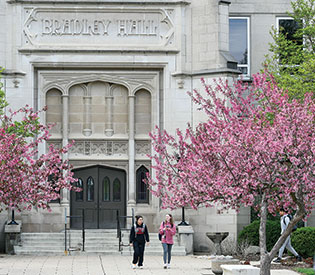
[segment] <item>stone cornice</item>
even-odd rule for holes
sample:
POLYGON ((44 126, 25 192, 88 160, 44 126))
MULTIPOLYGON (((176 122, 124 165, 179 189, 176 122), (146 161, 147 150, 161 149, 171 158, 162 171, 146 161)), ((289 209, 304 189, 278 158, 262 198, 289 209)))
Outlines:
POLYGON ((240 71, 228 68, 221 68, 217 69, 213 69, 198 71, 188 72, 186 71, 173 73, 172 76, 175 77, 191 77, 207 75, 224 74, 229 74, 240 75, 241 73, 240 71))
POLYGON ((230 5, 231 3, 231 1, 225 0, 219 0, 219 5, 222 4, 230 5))
POLYGON ((78 49, 72 48, 68 47, 70 48, 21 48, 17 51, 24 54, 37 53, 82 53, 80 52, 89 53, 157 53, 178 54, 180 51, 176 49, 117 49, 119 48, 113 49, 99 49, 95 48, 87 49, 89 48, 78 49))
POLYGON ((13 77, 22 77, 26 75, 26 73, 21 71, 11 70, 5 69, 7 70, 5 70, 0 73, 4 76, 13 77))
MULTIPOLYGON (((51 4, 55 5, 59 4, 61 5, 68 4, 72 4, 76 5, 81 4, 97 4, 97 5, 101 4, 114 5, 188 5, 192 3, 190 1, 180 0, 125 0, 7 0, 7 3, 12 4, 51 4)), ((225 2, 230 2, 228 1, 222 1, 225 2)))

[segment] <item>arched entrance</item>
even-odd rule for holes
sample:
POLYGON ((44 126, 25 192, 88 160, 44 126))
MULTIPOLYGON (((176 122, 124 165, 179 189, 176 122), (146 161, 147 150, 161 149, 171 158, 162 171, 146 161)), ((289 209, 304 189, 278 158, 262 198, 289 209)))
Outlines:
MULTIPOLYGON (((76 169, 74 171, 74 177, 79 179, 75 186, 81 187, 84 191, 80 192, 75 192, 71 191, 71 216, 78 216, 82 215, 82 208, 85 212, 85 228, 95 229, 104 228, 116 228, 116 214, 118 209, 120 216, 126 216, 126 174, 123 170, 100 166, 94 166, 92 167, 76 169)), ((71 220, 71 228, 81 228, 82 224, 81 219, 73 218, 71 220)))

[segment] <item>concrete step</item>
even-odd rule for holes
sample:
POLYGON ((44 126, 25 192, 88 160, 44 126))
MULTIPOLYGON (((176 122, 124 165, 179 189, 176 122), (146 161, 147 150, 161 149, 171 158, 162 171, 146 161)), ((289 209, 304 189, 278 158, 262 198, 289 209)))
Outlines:
MULTIPOLYGON (((82 230, 70 230, 67 235, 67 247, 71 249, 72 256, 74 252, 78 254, 83 253, 106 255, 106 254, 117 255, 123 254, 128 255, 133 253, 133 248, 129 246, 129 230, 125 230, 122 235, 122 252, 118 251, 119 249, 118 239, 116 235, 116 230, 89 230, 91 229, 85 231, 85 251, 82 252, 82 230)), ((24 254, 39 254, 43 255, 48 254, 52 255, 57 254, 64 254, 64 246, 65 236, 64 232, 59 232, 55 233, 21 233, 21 241, 19 245, 15 247, 15 253, 19 255, 24 254)), ((158 239, 157 233, 150 233, 150 245, 146 246, 145 253, 148 255, 161 255, 163 252, 161 243, 158 239)), ((175 236, 175 243, 172 250, 172 255, 185 255, 185 248, 178 245, 177 236, 175 236)))

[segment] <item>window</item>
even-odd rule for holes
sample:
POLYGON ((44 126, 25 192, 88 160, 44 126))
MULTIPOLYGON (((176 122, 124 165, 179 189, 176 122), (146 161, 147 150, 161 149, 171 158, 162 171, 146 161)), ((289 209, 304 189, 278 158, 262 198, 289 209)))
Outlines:
POLYGON ((136 199, 137 203, 149 203, 149 191, 146 184, 143 180, 147 179, 146 174, 146 173, 150 172, 143 166, 142 166, 137 170, 136 175, 136 189, 137 187, 136 195, 136 199))
POLYGON ((121 185, 120 181, 116 178, 113 183, 113 201, 120 201, 121 199, 121 185))
MULTIPOLYGON (((288 45, 292 45, 294 47, 290 49, 292 50, 287 50, 286 49, 285 54, 282 54, 284 51, 279 54, 280 64, 284 65, 293 66, 300 64, 300 60, 297 59, 299 55, 297 54, 296 54, 299 47, 303 45, 303 41, 302 37, 296 37, 297 32, 300 27, 299 23, 293 19, 289 17, 280 17, 278 18, 277 19, 277 28, 279 31, 279 33, 284 35, 286 40, 288 41, 288 45)), ((282 45, 282 48, 287 46, 286 45, 282 45)))
POLYGON ((299 24, 294 19, 287 17, 279 17, 281 18, 277 18, 277 29, 279 29, 281 33, 285 34, 287 39, 292 41, 296 41, 300 46, 302 44, 302 40, 296 40, 296 38, 294 36, 299 28, 299 24))
POLYGON ((79 178, 75 185, 77 187, 82 189, 82 191, 78 192, 75 193, 75 200, 78 201, 83 201, 83 180, 79 178))
POLYGON ((94 181, 92 177, 89 177, 87 180, 87 201, 94 201, 94 181))
MULTIPOLYGON (((48 181, 50 182, 53 187, 56 187, 54 183, 58 180, 57 179, 54 174, 50 174, 48 177, 48 181)), ((49 203, 60 203, 60 198, 57 198, 57 199, 49 201, 49 203)), ((58 192, 56 191, 59 195, 60 197, 60 189, 58 192)))
POLYGON ((229 47, 231 55, 233 56, 238 63, 238 69, 241 71, 243 75, 250 75, 250 55, 249 32, 249 18, 243 17, 230 17, 229 22, 229 47))
POLYGON ((110 201, 110 181, 108 177, 105 177, 103 181, 103 201, 110 201))

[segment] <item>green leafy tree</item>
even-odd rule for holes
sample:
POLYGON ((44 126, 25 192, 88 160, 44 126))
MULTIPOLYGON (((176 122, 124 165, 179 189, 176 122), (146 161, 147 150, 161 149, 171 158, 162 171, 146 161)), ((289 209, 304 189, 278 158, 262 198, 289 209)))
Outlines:
POLYGON ((293 18, 296 24, 291 24, 290 28, 280 28, 280 30, 273 28, 271 32, 274 41, 270 46, 270 50, 271 54, 267 56, 266 65, 271 73, 272 72, 279 86, 285 90, 287 90, 291 98, 303 99, 306 92, 313 91, 315 90, 315 0, 297 0, 291 3, 292 9, 292 13, 288 12, 288 15, 293 18))
POLYGON ((4 109, 8 104, 5 99, 5 93, 2 88, 3 88, 3 85, 1 81, 1 73, 3 70, 0 66, 0 115, 3 114, 4 110, 4 109))

